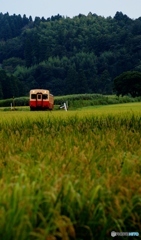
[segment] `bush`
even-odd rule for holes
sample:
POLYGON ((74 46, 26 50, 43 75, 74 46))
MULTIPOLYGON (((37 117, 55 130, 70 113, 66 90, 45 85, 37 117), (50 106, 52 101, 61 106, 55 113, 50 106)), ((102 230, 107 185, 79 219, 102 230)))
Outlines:
MULTIPOLYGON (((64 102, 68 102, 68 104, 69 108, 74 109, 72 108, 77 108, 90 106, 101 105, 116 104, 120 103, 137 102, 141 101, 141 97, 132 98, 130 96, 118 97, 114 95, 109 96, 98 94, 76 94, 78 95, 74 95, 58 96, 54 97, 54 105, 56 105, 58 110, 60 104, 61 106, 64 102)), ((15 106, 29 106, 29 98, 27 97, 21 97, 19 98, 15 98, 14 100, 15 106)), ((12 99, 0 100, 0 107, 10 107, 12 102, 12 106, 13 104, 13 99, 11 98, 12 99)), ((55 108, 56 110, 56 107, 55 108)))

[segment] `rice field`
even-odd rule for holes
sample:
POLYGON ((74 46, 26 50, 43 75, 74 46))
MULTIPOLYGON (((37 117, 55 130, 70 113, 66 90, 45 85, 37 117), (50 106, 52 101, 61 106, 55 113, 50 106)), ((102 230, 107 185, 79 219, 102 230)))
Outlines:
POLYGON ((111 231, 122 232, 140 232, 141 226, 141 103, 131 103, 129 104, 123 104, 85 108, 74 111, 33 112, 27 111, 1 111, 0 114, 0 219, 0 240, 96 240, 94 239, 105 240, 111 238, 111 231))

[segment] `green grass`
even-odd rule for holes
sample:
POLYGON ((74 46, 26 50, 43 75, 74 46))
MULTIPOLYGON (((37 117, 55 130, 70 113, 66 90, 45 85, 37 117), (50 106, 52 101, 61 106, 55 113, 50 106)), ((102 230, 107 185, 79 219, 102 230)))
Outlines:
POLYGON ((135 111, 133 112, 137 111, 140 112, 141 110, 141 103, 139 102, 135 102, 137 103, 127 103, 117 104, 105 105, 107 106, 103 105, 99 105, 86 107, 78 108, 77 110, 83 111, 87 111, 92 110, 97 112, 97 113, 101 112, 99 113, 106 113, 104 112, 111 113, 123 112, 128 111, 135 111))
POLYGON ((0 125, 0 229, 0 240, 30 240, 34 239, 45 240, 66 240, 71 239, 82 240, 95 239, 106 240, 110 238, 110 231, 139 231, 141 227, 141 125, 141 104, 137 103, 130 104, 106 106, 83 109, 75 111, 29 112, 31 111, 5 111, 1 112, 0 125))
MULTIPOLYGON (((115 95, 111 95, 93 94, 72 94, 74 95, 58 96, 54 96, 54 102, 56 106, 56 107, 61 105, 65 102, 68 102, 69 108, 70 109, 77 109, 83 107, 93 106, 100 105, 104 105, 115 104, 133 102, 139 102, 141 101, 141 97, 131 98, 133 97, 128 96, 120 97, 122 96, 118 97, 115 95)), ((6 99, 0 100, 0 107, 6 107, 10 108, 12 102, 16 107, 17 108, 23 106, 29 106, 29 96, 27 97, 19 97, 14 99, 14 103, 12 98, 10 99, 6 99)))

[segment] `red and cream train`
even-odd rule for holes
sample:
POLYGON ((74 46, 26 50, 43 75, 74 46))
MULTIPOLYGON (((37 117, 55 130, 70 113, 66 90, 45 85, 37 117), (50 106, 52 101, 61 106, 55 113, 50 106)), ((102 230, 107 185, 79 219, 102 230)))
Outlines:
POLYGON ((30 98, 29 103, 30 109, 31 111, 36 110, 52 110, 54 107, 54 97, 50 92, 49 90, 43 89, 33 89, 31 90, 30 91, 30 98))

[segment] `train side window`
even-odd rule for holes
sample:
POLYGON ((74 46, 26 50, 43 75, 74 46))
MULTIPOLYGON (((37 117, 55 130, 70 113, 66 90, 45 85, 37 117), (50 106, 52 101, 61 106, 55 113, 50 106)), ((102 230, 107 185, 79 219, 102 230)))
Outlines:
POLYGON ((31 99, 36 99, 36 94, 31 94, 31 99))
POLYGON ((48 95, 47 94, 43 94, 42 98, 44 99, 48 99, 48 95))

